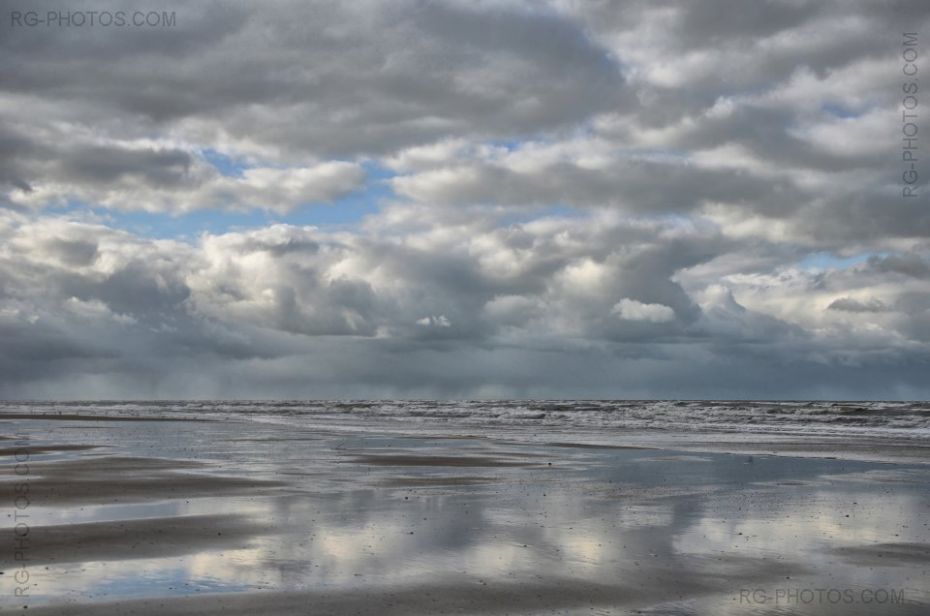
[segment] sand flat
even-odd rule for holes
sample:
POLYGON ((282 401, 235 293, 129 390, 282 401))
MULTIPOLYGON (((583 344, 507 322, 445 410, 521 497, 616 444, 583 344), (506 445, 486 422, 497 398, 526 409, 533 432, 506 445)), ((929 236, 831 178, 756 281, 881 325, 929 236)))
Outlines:
POLYGON ((211 419, 173 416, 139 415, 100 415, 80 413, 40 413, 0 412, 0 420, 22 420, 55 421, 134 422, 207 422, 211 419))
MULTIPOLYGON (((876 581, 908 590, 908 604, 880 606, 779 606, 782 613, 826 615, 928 614, 930 598, 926 556, 930 530, 921 520, 930 506, 930 485, 923 465, 794 456, 787 447, 780 456, 725 452, 727 443, 698 457, 688 448, 645 447, 641 442, 573 445, 569 440, 521 444, 505 438, 432 438, 371 430, 348 435, 273 423, 90 423, 85 426, 50 420, 32 429, 29 488, 30 613, 44 615, 214 614, 226 616, 328 614, 571 614, 612 613, 715 614, 730 611, 746 587, 774 593, 787 586, 873 588, 876 581)), ((14 607, 12 574, 20 564, 10 553, 0 555, 0 605, 14 607)), ((0 468, 0 491, 23 481, 8 456, 0 468)), ((757 604, 745 614, 779 613, 757 604)))
POLYGON ((832 552, 847 559, 851 562, 867 566, 888 566, 896 563, 905 565, 912 563, 917 564, 930 565, 930 543, 915 543, 883 543, 835 548, 832 552))
POLYGON ((698 596, 712 592, 716 584, 698 574, 686 579, 654 578, 650 584, 599 583, 569 578, 542 576, 532 582, 510 583, 502 581, 469 580, 410 586, 296 593, 257 592, 182 598, 101 603, 87 607, 71 606, 29 610, 41 616, 66 613, 76 616, 111 616, 138 615, 255 616, 328 615, 391 616, 447 614, 564 614, 567 610, 606 606, 632 609, 644 607, 653 602, 657 591, 674 582, 679 596, 698 596))
MULTIPOLYGON (((99 561, 117 561, 146 558, 168 557, 208 550, 246 546, 249 539, 262 531, 262 526, 243 515, 211 515, 164 517, 51 526, 35 526, 30 528, 28 548, 30 565, 45 565, 51 563, 75 563, 99 561)), ((0 555, 0 570, 17 566, 10 553, 0 555)))
MULTIPOLYGON (((97 456, 50 462, 29 462, 29 497, 32 502, 46 506, 66 506, 91 503, 123 503, 237 494, 262 494, 269 490, 286 486, 287 482, 192 472, 206 469, 204 464, 193 461, 113 456, 97 456)), ((16 474, 12 467, 0 468, 0 491, 12 492, 15 485, 24 482, 24 477, 16 474)), ((69 451, 83 451, 85 446, 69 451)))
POLYGON ((358 464, 381 466, 413 467, 417 466, 440 467, 481 467, 496 468, 525 466, 529 464, 538 464, 538 461, 531 463, 484 456, 465 455, 459 456, 415 455, 400 454, 396 455, 382 454, 353 456, 349 461, 358 464))
POLYGON ((73 451, 86 451, 98 448, 94 445, 59 444, 59 445, 50 444, 50 445, 33 445, 17 447, 12 447, 0 448, 0 457, 12 456, 15 457, 25 457, 40 454, 73 451))

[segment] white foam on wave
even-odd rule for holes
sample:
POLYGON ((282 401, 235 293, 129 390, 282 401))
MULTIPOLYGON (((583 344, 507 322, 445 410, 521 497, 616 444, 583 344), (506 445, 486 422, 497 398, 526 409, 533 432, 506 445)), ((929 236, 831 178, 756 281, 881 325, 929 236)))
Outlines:
POLYGON ((863 436, 930 439, 930 402, 841 402, 819 401, 756 402, 746 401, 388 401, 198 401, 21 402, 0 404, 0 413, 24 412, 57 414, 76 413, 125 416, 170 415, 193 417, 244 419, 306 427, 310 425, 363 428, 376 424, 473 429, 559 429, 584 433, 600 431, 616 432, 657 431, 672 433, 693 433, 863 436))

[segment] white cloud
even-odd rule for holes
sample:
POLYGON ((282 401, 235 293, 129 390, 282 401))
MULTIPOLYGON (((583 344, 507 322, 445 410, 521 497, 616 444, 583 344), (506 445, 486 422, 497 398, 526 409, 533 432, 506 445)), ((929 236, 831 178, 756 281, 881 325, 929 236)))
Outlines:
POLYGON ((446 328, 451 327, 451 323, 448 318, 443 315, 436 316, 429 316, 421 318, 416 321, 417 324, 424 327, 435 327, 446 328))
POLYGON ((657 323, 672 321, 675 317, 674 312, 670 307, 661 304, 645 303, 625 298, 613 306, 612 312, 622 319, 637 321, 647 321, 657 323))

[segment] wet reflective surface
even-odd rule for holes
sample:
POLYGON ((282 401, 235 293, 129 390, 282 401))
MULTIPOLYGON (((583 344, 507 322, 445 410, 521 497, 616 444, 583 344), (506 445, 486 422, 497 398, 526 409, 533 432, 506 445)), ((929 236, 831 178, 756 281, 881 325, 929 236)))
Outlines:
MULTIPOLYGON (((392 593, 416 588, 424 613, 461 593, 466 604, 473 595, 475 613, 531 606, 543 588, 565 587, 557 613, 772 613, 917 613, 930 608, 930 497, 926 466, 638 448, 517 443, 485 437, 457 438, 454 429, 441 438, 343 431, 247 421, 153 422, 18 419, 4 422, 10 439, 0 443, 21 453, 0 457, 5 494, 16 483, 29 483, 28 536, 18 547, 27 554, 28 598, 16 597, 16 573, 24 568, 11 545, 0 556, 0 605, 36 610, 44 605, 225 593, 350 593, 356 589, 392 593), (862 592, 899 591, 905 601, 865 601, 862 592), (807 601, 804 589, 845 592, 807 601), (28 475, 16 474, 17 457, 28 466, 28 475), (95 448, 55 450, 62 445, 91 445, 95 448)), ((16 504, 8 497, 3 516, 11 530, 16 504)))

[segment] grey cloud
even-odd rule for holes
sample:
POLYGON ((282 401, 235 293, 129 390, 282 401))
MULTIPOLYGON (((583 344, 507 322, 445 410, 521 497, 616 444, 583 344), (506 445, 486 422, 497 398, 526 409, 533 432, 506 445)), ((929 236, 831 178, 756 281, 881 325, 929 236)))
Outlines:
MULTIPOLYGON (((0 396, 428 396, 926 396, 930 212, 921 200, 900 197, 900 30, 930 25, 927 2, 758 2, 750 10, 734 0, 595 2, 329 2, 163 4, 177 15, 173 29, 0 28, 0 396), (384 183, 395 191, 362 223, 330 230, 284 224, 212 234, 185 242, 145 238, 95 222, 42 212, 73 200, 101 209, 176 214, 205 209, 245 211, 261 208, 283 218, 301 205, 334 201, 372 184, 379 166, 398 173, 384 183), (871 258, 852 266, 809 267, 804 258, 812 253, 871 258), (243 172, 226 176, 208 161, 208 149, 244 165, 243 172)), ((70 11, 128 7, 113 0, 69 4, 70 11)), ((40 1, 35 10, 61 7, 40 1)))
MULTIPOLYGON (((5 250, 0 257, 0 323, 10 344, 0 354, 5 368, 0 391, 15 396, 30 382, 40 391, 68 392, 91 385, 153 396, 200 386, 201 395, 230 382, 259 393, 278 383, 278 395, 320 395, 363 390, 374 395, 535 395, 558 386, 566 393, 588 383, 593 391, 611 391, 609 369, 625 370, 624 392, 654 386, 694 362, 721 367, 741 358, 747 363, 744 386, 756 382, 753 371, 768 366, 810 365, 834 383, 849 363, 887 362, 891 348, 876 357, 870 334, 851 337, 843 319, 826 328, 812 312, 809 319, 767 303, 765 282, 755 290, 736 280, 730 289, 718 285, 719 276, 702 280, 686 275, 739 248, 710 229, 680 229, 670 224, 564 219, 499 227, 481 220, 437 239, 435 229, 328 233, 310 228, 283 226, 207 237, 195 244, 153 241, 98 226, 53 218, 7 218, 2 226, 5 250), (558 376, 570 364, 602 368, 571 385, 558 376), (199 360, 203 368, 185 384, 181 373, 199 360), (502 370, 508 362, 521 362, 522 369, 502 370), (617 304, 640 311, 617 313, 617 304)), ((903 288, 890 299, 896 310, 883 327, 915 342, 925 338, 927 293, 903 288)), ((799 293, 831 293, 870 284, 871 268, 783 284, 799 293)), ((708 376, 707 383, 677 381, 691 393, 718 391, 722 381, 708 376)), ((895 350, 898 357, 924 361, 920 346, 895 350)), ((849 314, 850 301, 833 301, 831 314, 849 314)), ((896 377, 895 383, 916 387, 909 377, 896 377)))
POLYGON ((895 302, 895 308, 904 312, 918 314, 930 311, 930 290, 921 290, 919 291, 909 291, 901 293, 895 302))
MULTIPOLYGON (((930 237, 930 210, 917 199, 903 199, 897 186, 891 191, 884 184, 855 191, 841 190, 834 194, 828 195, 800 211, 790 222, 797 237, 811 237, 820 246, 842 247, 851 243, 865 244, 874 243, 880 245, 882 240, 893 238, 911 238, 923 240, 930 237)), ((925 193, 930 186, 929 182, 921 182, 917 189, 925 193)))
POLYGON ((833 301, 827 309, 850 312, 881 312, 887 310, 885 304, 879 300, 873 299, 865 301, 861 301, 854 298, 844 297, 833 301))
MULTIPOLYGON (((7 126, 0 137, 0 181, 8 185, 7 201, 19 207, 38 207, 79 200, 125 210, 184 211, 197 208, 289 210, 308 201, 330 201, 360 186, 361 174, 320 180, 304 199, 266 187, 290 183, 285 177, 263 180, 260 196, 248 182, 218 182, 211 167, 192 155, 190 150, 211 148, 253 160, 252 165, 315 169, 353 161, 450 136, 514 139, 579 123, 593 113, 635 106, 618 67, 602 47, 588 39, 579 25, 539 6, 482 7, 414 2, 319 3, 281 3, 259 9, 244 3, 165 4, 158 9, 175 11, 176 26, 153 30, 125 28, 15 28, 4 22, 0 46, 0 126, 7 126), (164 144, 144 144, 151 135, 162 136, 164 144), (32 105, 34 112, 24 116, 13 110, 32 105), (180 134, 187 143, 172 146, 180 134), (38 183, 47 190, 31 192, 38 183)), ((69 4, 68 11, 127 9, 121 2, 69 4)), ((40 3, 33 10, 61 7, 40 3)))
POLYGON ((224 176, 199 153, 180 147, 148 141, 117 141, 100 145, 76 128, 64 129, 60 127, 45 131, 37 138, 7 129, 0 141, 0 163, 5 169, 0 175, 0 182, 6 177, 9 188, 6 199, 23 208, 39 208, 75 200, 122 210, 143 210, 160 212, 181 213, 197 209, 222 209, 241 210, 257 208, 286 212, 308 203, 328 202, 348 194, 362 185, 366 176, 360 165, 342 161, 331 161, 303 167, 251 167, 236 177, 224 176))
POLYGON ((127 177, 137 177, 146 184, 155 185, 176 185, 181 183, 188 174, 194 162, 190 153, 178 150, 129 150, 122 148, 96 146, 70 152, 63 153, 61 160, 62 175, 67 179, 93 183, 107 183, 127 177))
POLYGON ((930 263, 916 254, 904 254, 902 255, 891 255, 882 257, 874 256, 870 257, 868 261, 869 266, 880 272, 886 273, 901 274, 919 279, 926 279, 930 278, 930 263))
POLYGON ((134 44, 127 33, 90 29, 68 31, 49 45, 37 46, 36 39, 50 39, 50 32, 25 28, 8 30, 3 39, 3 70, 5 92, 65 100, 70 108, 58 111, 66 117, 82 110, 105 131, 129 134, 183 124, 189 133, 207 139, 226 133, 245 147, 266 148, 298 159, 378 153, 451 134, 517 136, 577 122, 591 113, 632 103, 624 93, 622 76, 604 50, 586 38, 580 27, 539 7, 498 8, 412 2, 347 4, 323 2, 282 3, 256 10, 254 6, 227 3, 198 7, 181 4, 162 5, 176 12, 178 27, 134 33, 141 41, 134 44))
POLYGON ((723 116, 706 120, 682 135, 673 145, 687 150, 704 149, 738 143, 776 169, 780 167, 797 167, 831 172, 881 168, 889 163, 887 153, 878 148, 866 153, 852 153, 839 150, 833 152, 817 147, 818 144, 802 139, 788 131, 797 119, 797 111, 789 108, 774 108, 746 103, 723 116))
POLYGON ((395 178, 391 182, 398 193, 422 202, 446 205, 477 203, 527 206, 557 203, 575 206, 601 206, 611 204, 633 212, 659 214, 669 212, 687 212, 697 208, 705 201, 734 203, 768 212, 797 207, 810 197, 789 182, 758 178, 737 170, 702 169, 684 161, 670 163, 621 159, 605 168, 594 171, 564 162, 543 166, 532 171, 519 171, 502 166, 483 163, 395 178))
POLYGON ((750 11, 737 0, 710 0, 694 3, 675 0, 649 1, 608 0, 604 2, 576 3, 578 16, 594 33, 595 38, 609 40, 625 34, 632 41, 641 40, 646 49, 661 44, 666 53, 648 60, 658 63, 670 57, 682 60, 688 52, 700 51, 712 54, 719 70, 696 73, 689 82, 687 91, 671 98, 707 99, 742 89, 756 89, 785 78, 798 67, 805 66, 821 74, 865 57, 885 55, 889 51, 881 36, 862 37, 862 31, 846 27, 850 25, 867 26, 867 32, 900 32, 904 23, 914 27, 930 18, 930 11, 921 0, 898 0, 879 4, 868 0, 844 0, 787 2, 768 0, 756 2, 750 11))
POLYGON ((95 242, 83 240, 72 240, 60 238, 49 238, 44 242, 43 249, 46 253, 62 262, 66 265, 77 266, 84 266, 92 264, 98 255, 98 247, 95 242))

